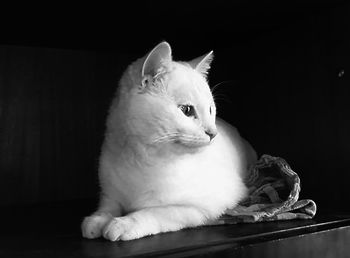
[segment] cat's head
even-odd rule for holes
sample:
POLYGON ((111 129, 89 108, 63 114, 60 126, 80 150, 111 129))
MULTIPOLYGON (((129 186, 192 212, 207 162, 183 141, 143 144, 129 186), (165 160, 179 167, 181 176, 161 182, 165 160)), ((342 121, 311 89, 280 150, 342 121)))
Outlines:
POLYGON ((212 52, 188 62, 173 62, 170 44, 163 42, 158 45, 144 57, 132 64, 124 75, 121 81, 121 90, 119 105, 120 112, 122 112, 126 123, 131 131, 130 134, 142 136, 149 144, 174 144, 194 148, 209 145, 217 133, 217 129, 215 124, 216 110, 215 104, 206 78, 213 56, 212 52))

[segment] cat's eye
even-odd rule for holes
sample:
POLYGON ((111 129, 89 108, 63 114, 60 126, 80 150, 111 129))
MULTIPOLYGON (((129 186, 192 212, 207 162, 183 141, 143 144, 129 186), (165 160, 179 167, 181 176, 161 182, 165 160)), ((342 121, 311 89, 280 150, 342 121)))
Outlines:
POLYGON ((189 117, 193 117, 191 116, 195 117, 196 113, 195 115, 195 111, 194 106, 190 105, 179 105, 180 110, 187 116, 189 117))
POLYGON ((210 105, 209 112, 211 116, 212 113, 212 107, 210 105))

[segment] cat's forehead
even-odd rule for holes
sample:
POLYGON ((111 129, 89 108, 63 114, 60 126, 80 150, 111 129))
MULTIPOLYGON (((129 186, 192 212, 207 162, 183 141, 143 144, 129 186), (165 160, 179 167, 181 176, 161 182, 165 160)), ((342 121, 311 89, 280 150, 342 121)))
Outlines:
POLYGON ((211 101, 212 95, 211 97, 211 92, 206 80, 200 73, 191 68, 181 64, 177 64, 171 73, 169 77, 168 84, 168 91, 172 94, 174 98, 185 101, 190 101, 194 102, 206 99, 206 100, 211 101))

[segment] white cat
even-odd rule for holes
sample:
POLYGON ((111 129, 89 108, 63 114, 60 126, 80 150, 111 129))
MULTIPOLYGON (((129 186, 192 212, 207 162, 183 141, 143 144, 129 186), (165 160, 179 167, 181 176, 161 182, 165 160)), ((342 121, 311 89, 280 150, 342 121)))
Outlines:
POLYGON ((82 224, 82 235, 87 238, 96 238, 101 236, 112 241, 119 240, 131 240, 158 233, 179 230, 183 228, 204 225, 217 218, 224 213, 226 209, 234 207, 246 195, 246 188, 243 182, 247 167, 256 160, 255 151, 239 134, 235 128, 216 117, 216 107, 206 78, 213 56, 212 52, 189 62, 176 62, 172 60, 170 44, 162 42, 153 49, 149 54, 130 65, 122 77, 116 96, 111 107, 107 122, 107 129, 100 159, 99 176, 101 187, 101 194, 99 208, 94 214, 85 218, 82 224))

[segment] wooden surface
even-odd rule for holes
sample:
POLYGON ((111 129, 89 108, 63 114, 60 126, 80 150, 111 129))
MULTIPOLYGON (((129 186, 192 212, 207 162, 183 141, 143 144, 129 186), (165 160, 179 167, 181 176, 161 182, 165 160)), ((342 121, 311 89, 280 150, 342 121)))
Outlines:
POLYGON ((221 257, 345 257, 350 254, 348 243, 350 235, 350 216, 318 216, 312 220, 305 220, 270 222, 251 224, 214 226, 183 230, 178 232, 161 234, 127 242, 110 242, 103 239, 89 240, 82 238, 80 234, 80 222, 82 217, 92 207, 84 203, 64 203, 57 205, 51 205, 15 209, 1 210, 1 221, 5 221, 0 232, 0 257, 107 257, 151 256, 170 257, 210 256, 221 257))

